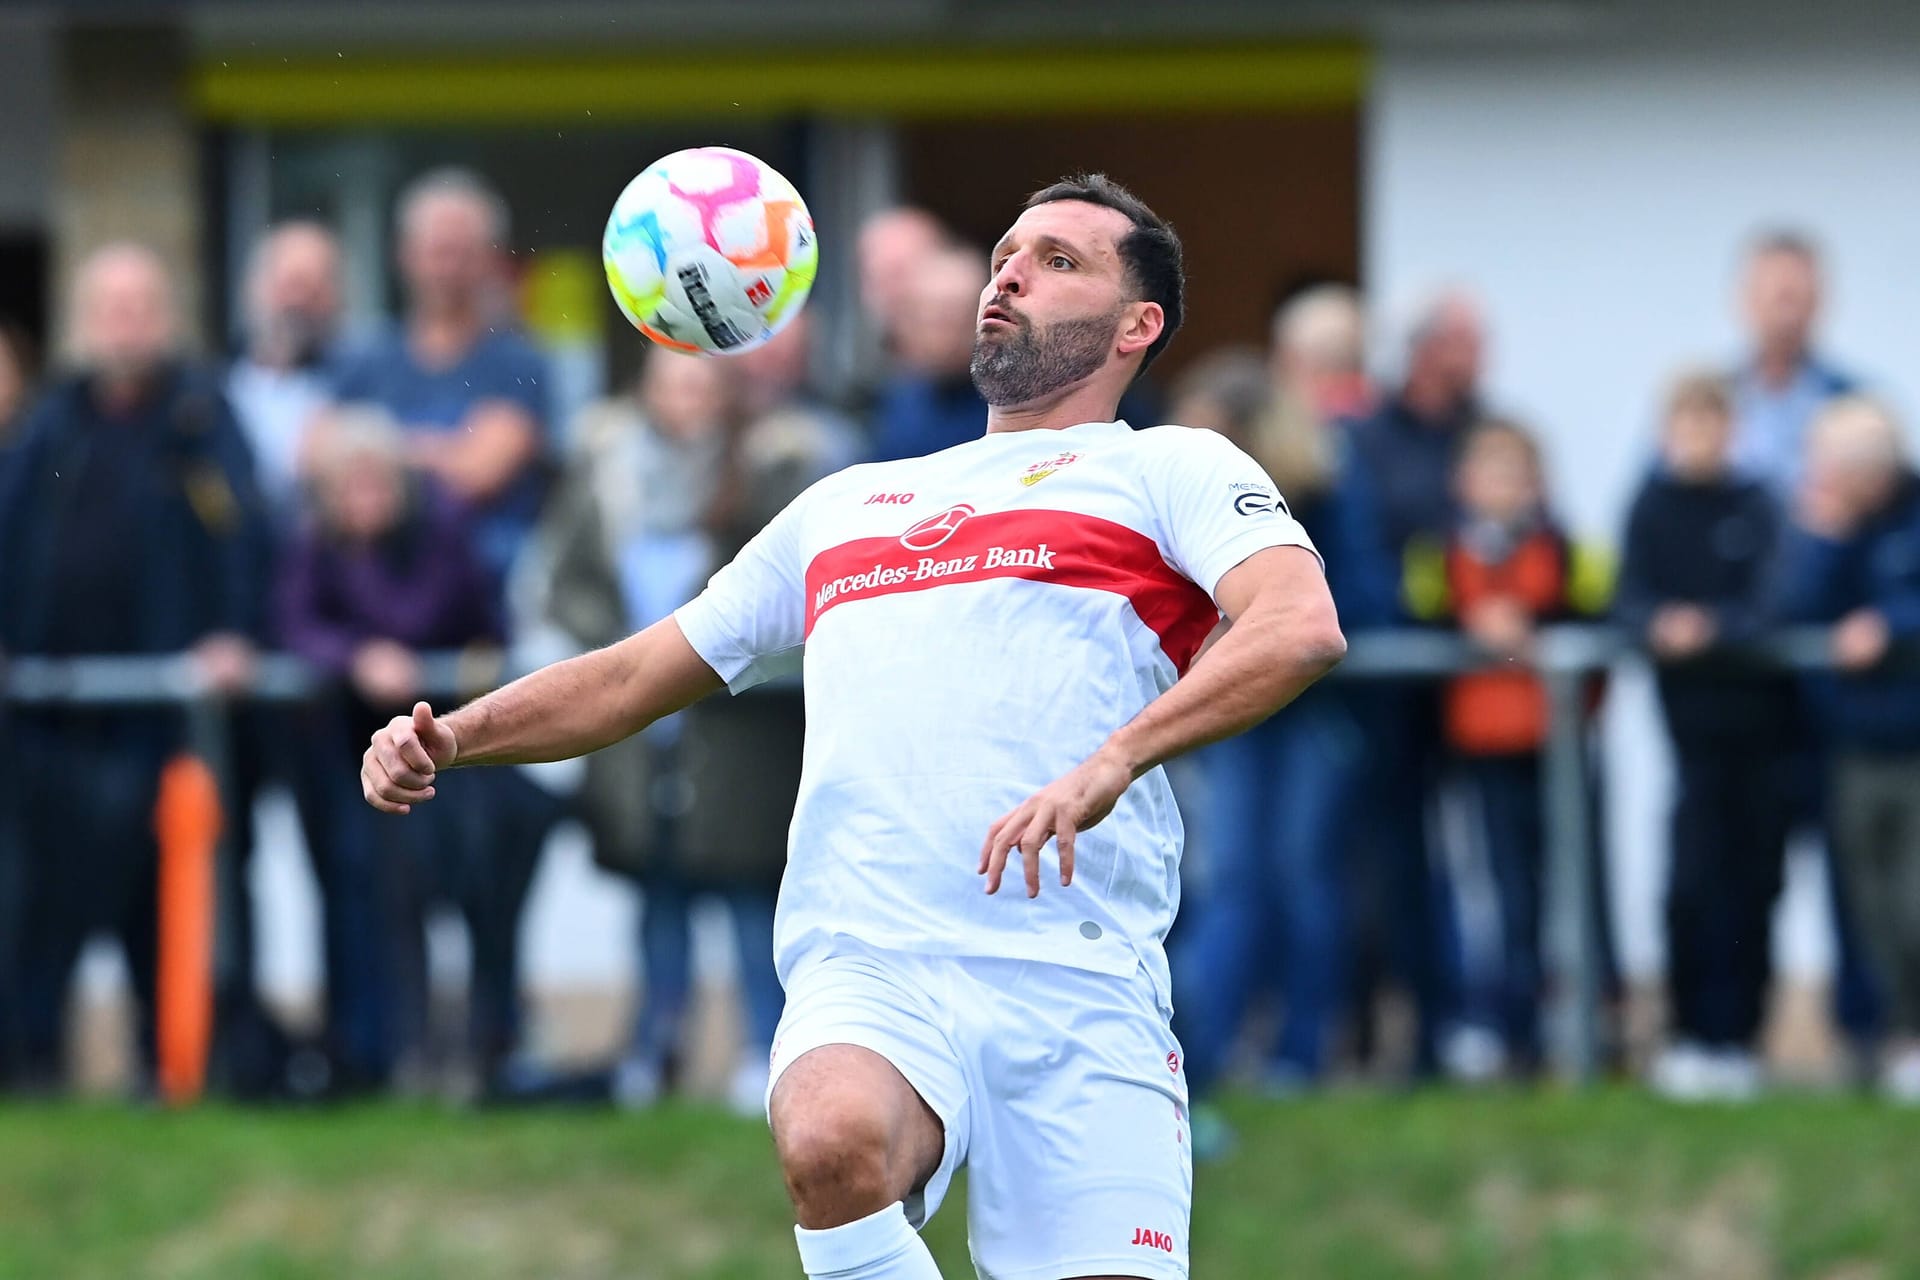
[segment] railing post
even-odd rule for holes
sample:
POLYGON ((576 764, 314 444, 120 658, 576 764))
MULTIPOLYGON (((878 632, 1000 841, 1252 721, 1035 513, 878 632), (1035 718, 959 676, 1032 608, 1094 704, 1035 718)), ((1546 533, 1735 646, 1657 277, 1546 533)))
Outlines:
POLYGON ((1550 723, 1542 779, 1547 830, 1547 960, 1553 995, 1549 1011, 1549 1040, 1561 1071, 1579 1084, 1590 1084, 1598 1073, 1601 966, 1598 904, 1594 900, 1592 813, 1587 761, 1585 689, 1588 676, 1586 665, 1547 653, 1541 673, 1549 695, 1550 723))
POLYGON ((215 992, 225 990, 247 962, 235 952, 240 940, 248 935, 235 914, 247 910, 246 887, 240 880, 240 868, 235 853, 235 832, 241 820, 237 809, 248 799, 237 794, 231 752, 231 707, 224 695, 196 684, 194 691, 184 699, 186 746, 212 773, 221 803, 221 825, 216 847, 215 879, 216 893, 213 968, 215 992))

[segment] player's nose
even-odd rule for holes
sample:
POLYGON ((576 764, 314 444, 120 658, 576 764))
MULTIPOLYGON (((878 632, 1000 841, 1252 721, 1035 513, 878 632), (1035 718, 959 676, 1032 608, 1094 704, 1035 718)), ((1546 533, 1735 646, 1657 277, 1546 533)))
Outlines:
POLYGON ((989 296, 1001 295, 1018 296, 1023 290, 1024 256, 1018 252, 1010 256, 993 275, 989 285, 989 296))

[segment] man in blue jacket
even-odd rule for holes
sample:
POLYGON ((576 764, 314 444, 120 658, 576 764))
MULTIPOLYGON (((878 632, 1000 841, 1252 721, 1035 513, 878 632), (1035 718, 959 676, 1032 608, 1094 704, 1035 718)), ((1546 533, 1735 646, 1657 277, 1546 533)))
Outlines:
MULTIPOLYGON (((120 243, 97 251, 78 272, 73 307, 81 373, 53 386, 27 419, 0 472, 0 652, 50 655, 195 653, 209 682, 230 688, 245 682, 261 613, 267 539, 247 446, 214 378, 180 361, 178 323, 166 267, 148 248, 120 243)), ((15 715, 10 763, 18 796, 15 816, 25 859, 26 924, 16 993, 23 1071, 29 1083, 52 1085, 60 1076, 61 1013, 74 964, 89 933, 105 928, 123 941, 140 1011, 137 1036, 144 1062, 151 1064, 156 905, 153 811, 159 767, 180 742, 177 716, 153 710, 48 708, 15 715)))
POLYGON ((1882 405, 1853 396, 1830 404, 1812 426, 1793 539, 1788 544, 1782 587, 1786 615, 1798 621, 1832 623, 1832 658, 1836 671, 1813 680, 1812 696, 1833 748, 1831 820, 1834 846, 1861 937, 1887 998, 1887 1040, 1880 1081, 1887 1094, 1903 1102, 1920 1103, 1920 673, 1888 661, 1896 655, 1910 659, 1920 640, 1920 481, 1907 458, 1899 428, 1882 405))

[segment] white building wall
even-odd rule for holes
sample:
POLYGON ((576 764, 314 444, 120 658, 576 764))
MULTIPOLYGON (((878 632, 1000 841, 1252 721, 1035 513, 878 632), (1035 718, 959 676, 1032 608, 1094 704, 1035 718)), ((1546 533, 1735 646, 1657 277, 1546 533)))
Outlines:
MULTIPOLYGON (((1582 534, 1613 539, 1649 454, 1655 404, 1664 378, 1682 361, 1731 359, 1739 348, 1734 288, 1738 246, 1760 224, 1784 223, 1810 230, 1828 249, 1831 285, 1825 348, 1912 413, 1920 410, 1920 371, 1913 340, 1920 300, 1920 54, 1911 40, 1881 51, 1825 52, 1787 44, 1772 52, 1539 49, 1497 51, 1400 47, 1389 41, 1379 54, 1366 138, 1364 251, 1368 288, 1384 303, 1445 280, 1467 281, 1484 296, 1492 322, 1492 400, 1536 423, 1546 438, 1559 509, 1582 534)), ((1631 681, 1615 697, 1613 830, 1625 961, 1640 973, 1658 966, 1657 910, 1667 784, 1664 750, 1643 681, 1631 681)), ((1826 944, 1817 904, 1804 881, 1787 916, 1789 965, 1821 968, 1826 944)))
POLYGON ((1368 283, 1382 301, 1435 280, 1462 278, 1484 292, 1493 318, 1492 383, 1504 404, 1536 420, 1550 441, 1563 509, 1586 532, 1611 532, 1646 454, 1653 401, 1664 376, 1684 359, 1725 359, 1738 349, 1734 289, 1738 245, 1759 225, 1781 223, 1810 229, 1829 250, 1832 285, 1827 347, 1909 408, 1920 407, 1912 339, 1920 254, 1920 55, 1741 55, 1731 64, 1661 53, 1531 52, 1498 54, 1396 51, 1381 53, 1369 117, 1364 244, 1368 283))

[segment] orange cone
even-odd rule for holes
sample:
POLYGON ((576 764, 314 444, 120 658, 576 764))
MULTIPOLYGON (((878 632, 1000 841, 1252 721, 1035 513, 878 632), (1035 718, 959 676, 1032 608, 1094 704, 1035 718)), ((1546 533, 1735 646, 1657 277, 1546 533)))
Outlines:
POLYGON ((212 1037, 213 1011, 213 962, 216 903, 215 857, 223 820, 217 783, 209 767, 195 756, 179 756, 162 770, 154 817, 159 848, 156 1018, 159 1085, 162 1098, 173 1106, 195 1101, 203 1090, 212 1037))

